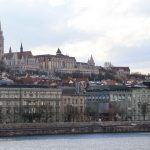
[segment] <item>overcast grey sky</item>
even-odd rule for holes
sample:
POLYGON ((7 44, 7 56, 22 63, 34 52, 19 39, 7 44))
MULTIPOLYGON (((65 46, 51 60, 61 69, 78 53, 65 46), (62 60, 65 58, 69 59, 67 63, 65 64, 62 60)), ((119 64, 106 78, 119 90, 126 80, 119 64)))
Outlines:
POLYGON ((150 0, 0 0, 0 18, 5 39, 5 52, 8 52, 9 47, 11 46, 13 51, 19 51, 21 40, 25 50, 31 50, 35 54, 55 54, 58 47, 61 49, 62 53, 76 57, 77 61, 87 61, 91 54, 93 55, 96 65, 103 65, 105 61, 111 61, 116 66, 130 66, 132 72, 139 72, 146 73, 150 72, 150 0))

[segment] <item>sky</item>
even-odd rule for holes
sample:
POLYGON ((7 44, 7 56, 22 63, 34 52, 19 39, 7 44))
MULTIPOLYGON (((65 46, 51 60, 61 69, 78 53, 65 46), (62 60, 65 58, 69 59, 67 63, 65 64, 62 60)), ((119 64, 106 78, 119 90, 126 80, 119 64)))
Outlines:
POLYGON ((139 72, 147 74, 150 73, 150 4, 150 0, 0 0, 0 18, 5 41, 5 52, 8 52, 10 45, 13 51, 19 51, 21 42, 23 43, 24 51, 31 50, 34 55, 45 54, 55 54, 58 48, 60 48, 63 54, 75 57, 77 61, 86 62, 90 57, 92 55, 97 66, 103 66, 105 62, 110 62, 115 66, 129 66, 132 72, 139 72))

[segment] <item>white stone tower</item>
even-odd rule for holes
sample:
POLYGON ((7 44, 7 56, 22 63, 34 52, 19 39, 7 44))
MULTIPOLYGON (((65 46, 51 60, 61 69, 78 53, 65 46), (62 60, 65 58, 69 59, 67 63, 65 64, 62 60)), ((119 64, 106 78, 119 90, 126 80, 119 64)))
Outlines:
POLYGON ((1 21, 0 23, 0 59, 1 59, 4 53, 4 39, 3 32, 1 28, 1 21))

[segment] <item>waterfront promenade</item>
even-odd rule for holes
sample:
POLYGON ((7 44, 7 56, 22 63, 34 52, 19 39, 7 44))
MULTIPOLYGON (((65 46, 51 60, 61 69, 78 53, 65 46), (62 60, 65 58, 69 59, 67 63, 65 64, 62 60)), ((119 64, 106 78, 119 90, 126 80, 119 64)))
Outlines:
POLYGON ((122 121, 124 122, 116 121, 108 121, 106 122, 67 122, 47 123, 27 123, 21 124, 23 123, 13 124, 0 124, 0 136, 15 136, 34 135, 42 135, 61 134, 66 134, 93 133, 111 133, 130 132, 150 132, 150 121, 142 121, 144 122, 138 121, 122 121))

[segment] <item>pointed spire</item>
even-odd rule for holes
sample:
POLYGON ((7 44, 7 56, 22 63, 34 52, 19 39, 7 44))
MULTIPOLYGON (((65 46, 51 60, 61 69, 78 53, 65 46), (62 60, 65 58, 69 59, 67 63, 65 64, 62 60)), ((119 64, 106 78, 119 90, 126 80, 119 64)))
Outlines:
POLYGON ((1 20, 0 23, 0 32, 2 35, 3 37, 3 33, 1 25, 1 20))
POLYGON ((91 56, 89 61, 89 65, 95 66, 95 63, 93 58, 91 54, 91 56))
POLYGON ((58 47, 58 51, 57 49, 56 55, 58 55, 62 54, 59 48, 58 47))
POLYGON ((0 32, 1 30, 1 20, 0 22, 0 32))
POLYGON ((90 60, 94 61, 93 58, 92 54, 90 60))
POLYGON ((20 52, 24 52, 23 51, 22 41, 21 43, 20 52))
POLYGON ((9 53, 12 53, 12 50, 10 46, 9 51, 9 53))

